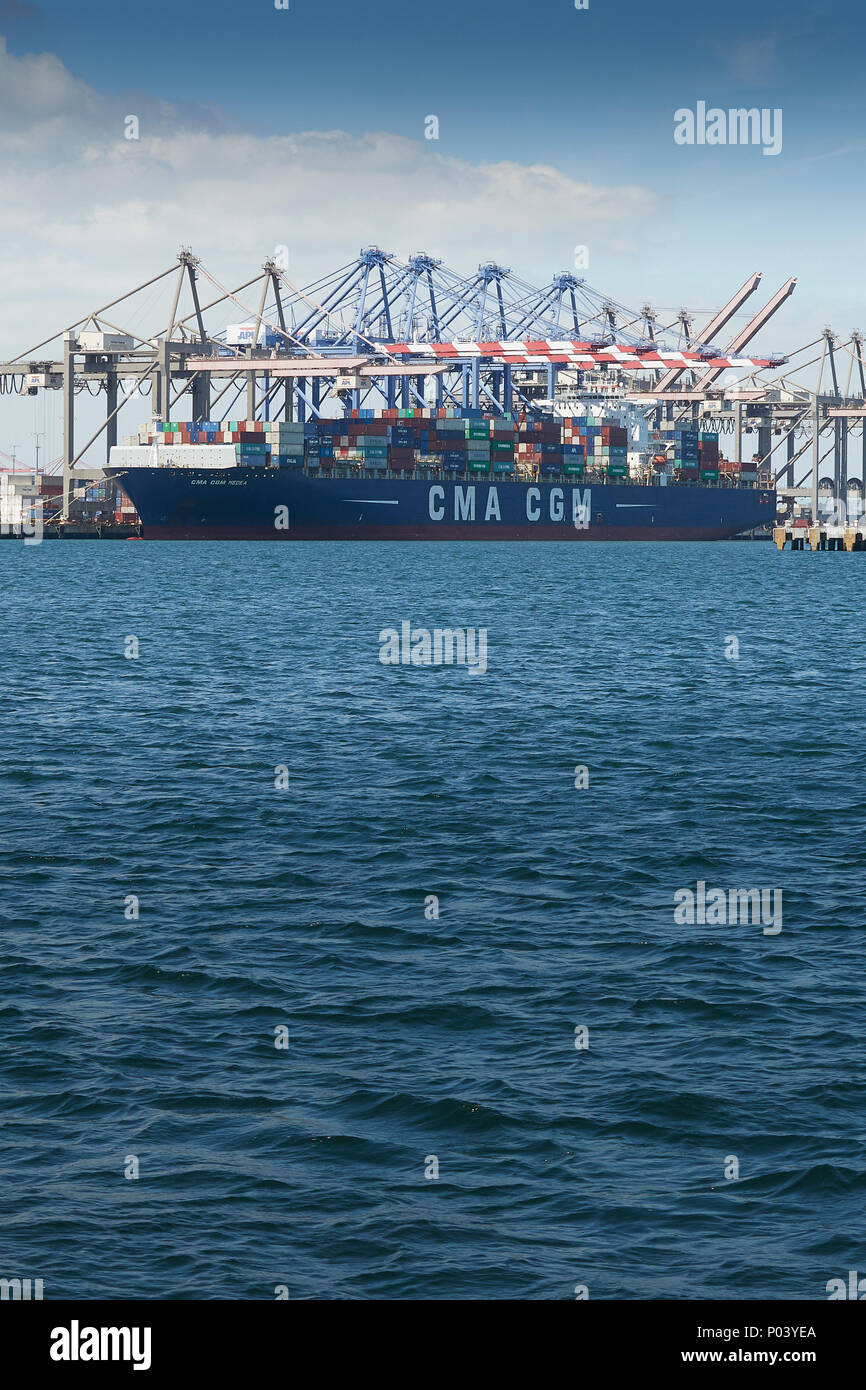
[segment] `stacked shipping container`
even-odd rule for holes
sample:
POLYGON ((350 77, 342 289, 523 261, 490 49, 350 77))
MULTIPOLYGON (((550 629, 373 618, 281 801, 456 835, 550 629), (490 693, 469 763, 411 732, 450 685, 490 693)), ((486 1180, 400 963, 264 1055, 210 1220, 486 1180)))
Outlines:
MULTIPOLYGON (((508 413, 492 417, 479 410, 477 409, 355 411, 340 418, 301 422, 228 420, 203 422, 155 422, 124 443, 131 446, 160 445, 161 461, 197 467, 205 465, 209 448, 218 444, 221 467, 232 448, 237 466, 275 466, 329 472, 336 470, 412 474, 419 468, 451 475, 515 475, 522 478, 594 477, 615 480, 629 478, 629 431, 625 424, 588 415, 534 420, 508 413)), ((648 436, 649 447, 672 468, 678 481, 718 483, 720 469, 728 482, 733 467, 719 457, 718 435, 669 424, 648 436)), ((756 481, 757 473, 744 467, 738 474, 743 481, 756 481)))

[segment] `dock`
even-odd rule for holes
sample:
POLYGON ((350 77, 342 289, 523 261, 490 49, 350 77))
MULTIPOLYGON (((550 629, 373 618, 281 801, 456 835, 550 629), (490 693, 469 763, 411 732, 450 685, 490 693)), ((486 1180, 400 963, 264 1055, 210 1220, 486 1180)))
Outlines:
POLYGON ((783 551, 786 547, 792 550, 813 550, 857 551, 866 550, 866 517, 861 522, 854 524, 822 524, 806 527, 796 528, 790 525, 780 525, 773 528, 773 540, 778 550, 783 551))
MULTIPOLYGON (((45 523, 41 530, 40 540, 124 540, 141 538, 141 523, 131 524, 114 522, 92 523, 77 521, 45 523)), ((5 527, 0 528, 0 540, 35 540, 37 534, 33 528, 5 527)))

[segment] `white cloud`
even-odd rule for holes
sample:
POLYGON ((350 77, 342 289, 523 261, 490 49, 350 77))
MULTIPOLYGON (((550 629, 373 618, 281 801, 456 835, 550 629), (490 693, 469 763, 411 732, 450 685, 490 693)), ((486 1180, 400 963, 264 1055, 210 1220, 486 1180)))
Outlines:
POLYGON ((475 164, 439 152, 436 144, 381 132, 355 136, 337 130, 263 136, 231 131, 218 111, 154 101, 141 93, 108 98, 77 80, 53 54, 12 56, 0 37, 0 282, 5 286, 0 321, 0 352, 16 352, 171 263, 180 245, 189 245, 225 285, 252 276, 275 245, 289 246, 291 278, 302 284, 353 259, 361 246, 376 242, 401 256, 423 249, 468 273, 483 259, 501 258, 528 280, 571 267, 574 245, 602 246, 631 235, 659 212, 659 201, 651 189, 635 185, 605 187, 576 181, 549 165, 524 165, 511 161, 475 164), (124 117, 139 117, 141 140, 123 139, 124 117))

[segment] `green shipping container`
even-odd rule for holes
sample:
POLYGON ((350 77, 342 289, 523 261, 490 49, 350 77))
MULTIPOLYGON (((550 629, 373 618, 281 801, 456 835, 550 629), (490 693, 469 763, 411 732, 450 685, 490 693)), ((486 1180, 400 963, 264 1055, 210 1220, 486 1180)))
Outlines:
POLYGON ((582 475, 584 472, 584 465, 581 463, 570 463, 566 462, 564 465, 564 473, 568 475, 582 475))
POLYGON ((607 468, 607 473, 611 476, 618 476, 622 477, 627 476, 628 470, 627 465, 615 463, 611 463, 607 468))
POLYGON ((490 460, 482 460, 470 459, 468 463, 469 472, 484 472, 486 473, 490 471, 490 460))
POLYGON ((703 480, 714 481, 718 479, 719 473, 718 469, 702 469, 700 475, 703 480))
POLYGON ((466 429, 466 438, 473 439, 488 440, 490 437, 490 429, 488 425, 484 424, 473 424, 468 425, 466 429))

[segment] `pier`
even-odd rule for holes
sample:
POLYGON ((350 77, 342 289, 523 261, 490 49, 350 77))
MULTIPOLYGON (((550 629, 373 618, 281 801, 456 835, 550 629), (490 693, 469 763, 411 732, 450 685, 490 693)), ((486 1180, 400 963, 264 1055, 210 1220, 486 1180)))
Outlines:
POLYGON ((813 550, 857 551, 866 550, 866 517, 859 523, 843 525, 821 524, 800 528, 796 528, 789 524, 776 526, 773 530, 773 540, 778 550, 813 550))
POLYGON ((41 540, 125 540, 141 538, 141 523, 128 524, 113 522, 102 522, 94 523, 75 521, 55 521, 46 523, 38 532, 35 527, 0 527, 0 540, 34 540, 38 533, 41 540))

